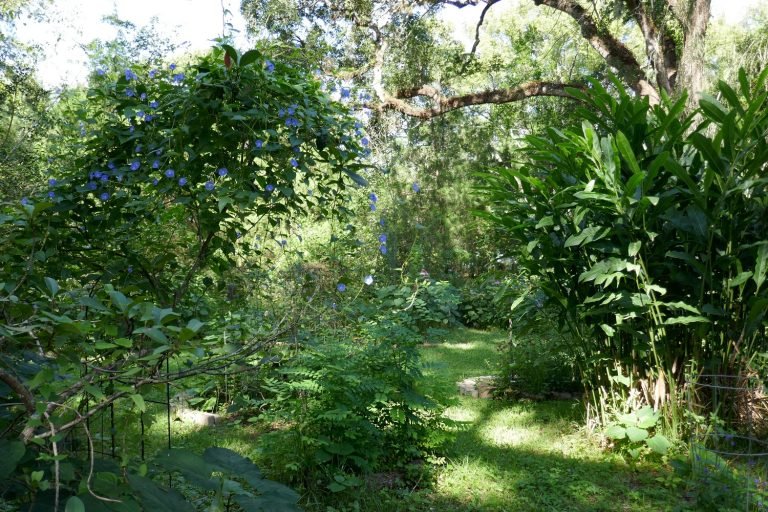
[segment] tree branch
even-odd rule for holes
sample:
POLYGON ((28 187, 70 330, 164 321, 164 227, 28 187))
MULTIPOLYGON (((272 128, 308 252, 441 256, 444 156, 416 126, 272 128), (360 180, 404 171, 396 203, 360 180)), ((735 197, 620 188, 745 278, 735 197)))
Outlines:
POLYGON ((651 62, 656 73, 659 88, 671 94, 674 88, 677 71, 677 55, 675 42, 663 28, 656 24, 644 5, 638 0, 625 0, 627 5, 641 30, 645 43, 646 54, 651 62))
POLYGON ((545 5, 566 14, 576 21, 580 28, 582 35, 599 54, 607 61, 632 88, 639 95, 648 97, 652 103, 659 103, 659 95, 655 87, 647 80, 640 64, 630 50, 610 33, 600 29, 592 16, 579 4, 572 0, 533 0, 536 6, 545 5))
POLYGON ((480 30, 484 22, 486 14, 493 5, 497 3, 502 0, 488 0, 485 6, 482 11, 475 29, 475 39, 472 47, 468 55, 467 59, 460 70, 460 74, 463 74, 467 67, 474 58, 475 57, 475 53, 480 42, 480 30))
POLYGON ((429 86, 400 91, 397 97, 386 96, 378 107, 379 110, 395 110, 410 116, 426 120, 442 115, 448 112, 469 106, 487 104, 502 104, 520 101, 535 97, 546 96, 572 98, 565 89, 569 87, 582 88, 580 84, 565 84, 556 82, 538 81, 530 81, 515 87, 490 90, 465 95, 444 97, 433 88, 429 86), (419 96, 428 96, 434 99, 436 104, 430 108, 419 108, 408 103, 402 98, 411 98, 419 96))
POLYGON ((34 414, 36 410, 35 405, 35 400, 33 396, 26 386, 15 377, 9 373, 2 369, 0 369, 0 380, 10 387, 22 401, 28 414, 34 414))

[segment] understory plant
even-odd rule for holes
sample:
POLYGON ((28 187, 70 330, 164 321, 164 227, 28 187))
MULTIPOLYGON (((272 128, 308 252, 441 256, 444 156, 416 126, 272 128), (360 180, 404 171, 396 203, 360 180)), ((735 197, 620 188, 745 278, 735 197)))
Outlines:
POLYGON ((768 70, 754 78, 740 72, 737 88, 720 82, 718 98, 703 96, 695 112, 686 113, 686 97, 663 98, 659 105, 650 105, 646 98, 633 97, 616 81, 610 92, 595 80, 584 89, 570 89, 569 94, 583 103, 581 125, 526 138, 521 160, 514 168, 498 168, 484 174, 484 191, 492 205, 484 214, 505 235, 518 242, 518 263, 537 280, 564 330, 568 331, 595 417, 605 424, 610 410, 617 409, 610 376, 624 374, 645 404, 661 410, 671 430, 679 432, 682 402, 681 389, 687 369, 694 366, 699 373, 739 374, 752 357, 766 349, 766 312, 768 308, 768 180, 765 164, 768 159, 766 89, 768 70))
POLYGON ((417 481, 427 469, 426 461, 440 449, 449 437, 444 427, 447 420, 442 417, 444 406, 421 392, 418 385, 421 375, 417 344, 421 337, 397 324, 380 324, 371 322, 353 336, 345 337, 339 332, 322 333, 304 344, 299 353, 277 367, 263 385, 264 400, 258 404, 265 412, 252 420, 275 426, 275 431, 262 437, 261 455, 273 474, 313 491, 340 492, 363 484, 365 476, 378 471, 395 471, 403 481, 417 481))

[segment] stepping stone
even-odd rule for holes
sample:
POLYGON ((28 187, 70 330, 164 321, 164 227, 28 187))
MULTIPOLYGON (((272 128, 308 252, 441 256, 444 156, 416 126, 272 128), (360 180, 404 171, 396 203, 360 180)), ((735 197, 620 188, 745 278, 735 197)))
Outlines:
POLYGON ((478 377, 468 378, 462 381, 456 383, 458 387, 459 394, 464 395, 471 396, 475 398, 491 398, 495 385, 494 386, 495 376, 480 376, 478 377))

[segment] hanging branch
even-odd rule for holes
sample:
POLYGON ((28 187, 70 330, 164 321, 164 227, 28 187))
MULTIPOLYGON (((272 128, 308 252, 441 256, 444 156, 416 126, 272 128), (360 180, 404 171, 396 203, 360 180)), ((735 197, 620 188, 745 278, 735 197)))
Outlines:
POLYGON ((475 37, 474 42, 465 62, 459 72, 459 74, 463 74, 466 70, 469 64, 474 60, 476 51, 480 41, 480 30, 484 22, 485 17, 491 6, 501 1, 502 0, 488 0, 482 11, 475 29, 475 37))

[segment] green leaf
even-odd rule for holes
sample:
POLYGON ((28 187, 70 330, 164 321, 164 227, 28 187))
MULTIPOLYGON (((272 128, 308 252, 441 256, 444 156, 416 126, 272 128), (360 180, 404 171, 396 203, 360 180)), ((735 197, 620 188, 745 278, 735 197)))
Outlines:
POLYGON ((763 242, 758 250, 753 278, 756 284, 757 289, 756 292, 759 291, 765 281, 768 270, 768 242, 763 242))
POLYGON ((65 512, 85 512, 85 505, 79 497, 75 496, 72 496, 67 500, 65 508, 65 512))
POLYGON ((728 285, 730 287, 734 287, 739 286, 745 283, 753 274, 753 272, 742 272, 733 278, 729 280, 728 285))
POLYGON ((336 482, 331 482, 327 487, 331 492, 336 493, 345 491, 347 488, 346 486, 336 482))
POLYGON ((154 341, 160 343, 168 343, 168 339, 164 333, 159 329, 155 327, 148 328, 144 327, 142 328, 138 328, 134 330, 134 333, 139 334, 143 334, 145 335, 154 341))
POLYGON ((146 405, 143 396, 138 394, 131 394, 130 397, 134 403, 137 411, 144 412, 146 411, 146 405))
POLYGON ((606 334, 607 336, 612 337, 613 337, 615 333, 615 329, 612 327, 606 324, 601 324, 600 327, 606 334))
POLYGON ((628 247, 628 254, 631 258, 637 255, 641 247, 642 243, 641 241, 634 241, 636 242, 631 242, 628 247))
POLYGON ((49 277, 45 277, 44 280, 47 288, 51 296, 51 297, 55 297, 60 289, 58 283, 53 279, 49 277))
POLYGON ((184 499, 183 495, 172 489, 162 489, 152 480, 142 476, 129 474, 127 477, 129 484, 138 496, 145 511, 174 511, 193 510, 196 508, 184 499))
POLYGON ((83 296, 85 297, 80 297, 79 302, 82 306, 99 311, 109 311, 101 302, 94 298, 89 296, 83 296))
POLYGON ((664 322, 665 325, 683 324, 698 323, 710 323, 710 320, 702 316, 682 316, 678 317, 667 318, 664 322))
POLYGON ((668 450, 671 446, 671 443, 662 435, 657 433, 652 437, 646 440, 646 443, 650 449, 654 452, 662 455, 666 454, 668 450))
POLYGON ((616 134, 616 143, 620 153, 627 164, 632 174, 638 174, 642 172, 638 164, 629 142, 624 134, 620 130, 616 134))
POLYGON ((565 242, 564 247, 568 247, 585 245, 592 242, 600 239, 604 237, 609 233, 609 229, 597 226, 590 226, 581 231, 580 233, 569 236, 565 242))
POLYGON ((254 49, 255 50, 250 50, 245 52, 241 57, 239 63, 240 66, 243 67, 248 65, 259 60, 263 57, 259 51, 254 49))
POLYGON ((221 46, 225 51, 232 59, 234 63, 239 64, 240 58, 239 52, 233 47, 231 45, 225 44, 221 44, 221 46))
POLYGON ((132 300, 128 298, 122 293, 114 290, 109 292, 110 297, 112 301, 118 308, 122 313, 126 312, 128 308, 133 302, 132 300))
POLYGON ((4 481, 12 475, 13 475, 17 465, 21 459, 25 452, 25 447, 22 441, 4 439, 0 439, 0 462, 0 481, 4 481))
POLYGON ((627 436, 631 442, 638 442, 648 438, 649 434, 647 430, 645 429, 633 426, 629 426, 626 430, 627 436))
POLYGON ((348 175, 356 184, 362 187, 366 187, 368 186, 368 182, 362 177, 356 173, 350 170, 346 169, 344 169, 344 173, 348 175))
POLYGON ((606 436, 612 439, 619 440, 626 438, 626 429, 619 425, 612 425, 608 427, 605 433, 606 436))

